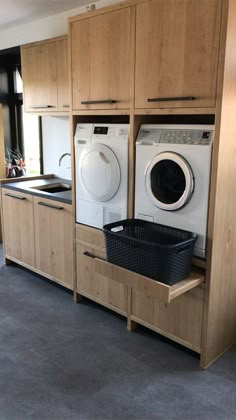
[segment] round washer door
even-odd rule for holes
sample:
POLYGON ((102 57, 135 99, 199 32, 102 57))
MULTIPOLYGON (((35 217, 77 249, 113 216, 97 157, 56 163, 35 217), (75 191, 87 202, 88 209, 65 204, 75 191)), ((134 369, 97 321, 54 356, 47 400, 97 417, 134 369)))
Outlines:
POLYGON ((81 154, 78 164, 80 181, 84 188, 91 196, 94 200, 104 202, 110 200, 116 193, 119 188, 121 176, 119 163, 114 153, 108 146, 98 143, 85 148, 81 154))
POLYGON ((187 161, 179 154, 172 152, 164 152, 155 156, 153 160, 148 164, 145 175, 146 190, 151 200, 155 206, 163 210, 170 211, 175 211, 185 206, 189 201, 192 195, 194 188, 194 176, 191 168, 187 161))

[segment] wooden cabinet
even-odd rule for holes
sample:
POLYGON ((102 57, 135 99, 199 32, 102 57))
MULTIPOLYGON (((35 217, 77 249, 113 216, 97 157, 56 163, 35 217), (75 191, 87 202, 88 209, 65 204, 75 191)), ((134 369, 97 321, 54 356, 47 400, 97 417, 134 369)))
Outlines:
POLYGON ((24 100, 25 110, 28 112, 47 113, 52 113, 60 111, 67 112, 69 103, 68 86, 67 53, 67 38, 64 37, 26 45, 21 48, 22 69, 23 79, 24 100))
POLYGON ((34 197, 35 236, 36 264, 36 269, 45 274, 51 277, 66 287, 73 289, 73 233, 72 212, 71 205, 38 197, 34 197))
POLYGON ((35 251, 34 222, 33 203, 33 199, 30 195, 6 189, 2 188, 2 210, 4 225, 4 253, 6 258, 9 257, 17 262, 20 261, 29 266, 35 267, 35 251))
POLYGON ((137 5, 136 26, 136 51, 135 74, 135 108, 158 108, 215 107, 216 103, 217 78, 222 0, 152 0, 137 5))
POLYGON ((93 109, 128 109, 130 105, 130 83, 131 61, 131 7, 126 7, 121 9, 99 14, 99 15, 88 17, 81 15, 71 19, 70 29, 71 41, 72 88, 72 110, 93 109))
POLYGON ((95 257, 105 259, 105 254, 103 234, 102 231, 82 225, 76 225, 76 261, 77 283, 76 292, 81 295, 85 296, 123 315, 127 316, 128 304, 128 294, 127 287, 120 283, 105 276, 97 274, 95 271, 95 257), (90 244, 86 241, 90 241, 90 244))

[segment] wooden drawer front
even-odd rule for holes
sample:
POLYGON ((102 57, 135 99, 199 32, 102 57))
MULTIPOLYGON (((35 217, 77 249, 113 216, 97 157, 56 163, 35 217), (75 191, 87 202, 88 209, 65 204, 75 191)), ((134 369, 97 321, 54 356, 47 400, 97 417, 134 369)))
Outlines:
POLYGON ((105 250, 105 243, 103 231, 98 229, 89 227, 89 226, 80 225, 76 224, 76 241, 87 243, 95 246, 105 250))
POLYGON ((204 293, 202 286, 199 286, 173 300, 170 304, 166 304, 158 300, 143 293, 132 290, 132 302, 131 319, 135 320, 146 326, 154 329, 158 332, 185 345, 195 351, 200 352, 201 344, 202 320, 203 315, 204 293))
POLYGON ((77 292, 85 295, 98 302, 115 310, 117 309, 119 313, 127 314, 127 287, 120 283, 95 273, 94 268, 94 258, 84 255, 85 251, 97 257, 104 258, 105 256, 104 252, 93 249, 94 248, 77 244, 76 248, 77 280, 77 292))
POLYGON ((33 200, 32 196, 28 194, 22 193, 13 190, 2 188, 2 205, 3 215, 4 237, 4 252, 7 257, 11 257, 32 267, 35 267, 35 244, 34 237, 33 200))

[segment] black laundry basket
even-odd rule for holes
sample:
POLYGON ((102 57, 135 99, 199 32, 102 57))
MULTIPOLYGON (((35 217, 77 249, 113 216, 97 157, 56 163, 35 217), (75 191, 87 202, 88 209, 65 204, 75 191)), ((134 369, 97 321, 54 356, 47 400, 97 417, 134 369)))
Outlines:
POLYGON ((166 226, 137 219, 128 219, 105 225, 103 229, 105 237, 106 251, 107 261, 111 263, 125 268, 169 285, 172 285, 188 276, 191 270, 191 263, 193 252, 194 244, 197 238, 197 234, 166 226))

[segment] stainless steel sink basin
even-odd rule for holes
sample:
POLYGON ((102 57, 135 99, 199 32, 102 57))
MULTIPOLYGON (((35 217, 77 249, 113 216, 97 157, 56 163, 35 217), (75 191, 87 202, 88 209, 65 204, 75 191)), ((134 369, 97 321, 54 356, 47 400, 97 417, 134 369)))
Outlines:
POLYGON ((52 193, 52 194, 55 193, 67 191, 69 191, 71 190, 71 186, 70 184, 62 183, 58 182, 60 183, 56 183, 44 185, 33 187, 30 188, 35 189, 43 192, 52 193))

